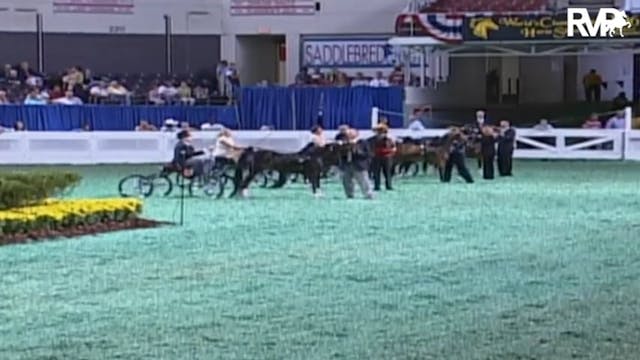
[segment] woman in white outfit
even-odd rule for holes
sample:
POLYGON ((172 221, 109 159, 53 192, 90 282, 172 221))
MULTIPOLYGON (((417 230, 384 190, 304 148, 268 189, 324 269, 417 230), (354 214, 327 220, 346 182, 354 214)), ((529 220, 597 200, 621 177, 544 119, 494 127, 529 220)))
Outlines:
POLYGON ((236 145, 235 141, 232 136, 231 132, 225 128, 220 131, 217 138, 213 151, 212 155, 216 163, 217 164, 226 166, 227 165, 235 165, 241 155, 244 148, 236 145))

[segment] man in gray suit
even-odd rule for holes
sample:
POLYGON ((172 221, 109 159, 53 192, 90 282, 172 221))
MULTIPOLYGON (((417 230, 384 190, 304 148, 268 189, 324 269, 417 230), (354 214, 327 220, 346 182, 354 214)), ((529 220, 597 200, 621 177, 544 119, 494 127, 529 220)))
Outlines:
POLYGON ((368 144, 363 140, 358 140, 358 132, 354 129, 350 129, 346 134, 346 141, 342 146, 339 165, 341 172, 343 185, 347 198, 354 198, 355 186, 354 182, 357 183, 366 198, 373 199, 373 193, 371 184, 369 180, 368 173, 371 157, 368 144))

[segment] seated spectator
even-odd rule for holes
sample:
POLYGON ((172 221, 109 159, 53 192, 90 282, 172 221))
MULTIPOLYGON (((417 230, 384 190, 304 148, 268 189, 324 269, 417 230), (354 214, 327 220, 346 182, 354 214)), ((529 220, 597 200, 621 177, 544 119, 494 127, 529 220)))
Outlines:
MULTIPOLYGON (((326 81, 328 85, 338 85, 342 73, 343 74, 339 69, 335 68, 326 76, 326 81)), ((346 74, 345 77, 346 79, 346 74)))
POLYGON ((400 86, 404 85, 405 77, 404 73, 404 69, 402 65, 396 65, 393 70, 389 76, 389 78, 388 83, 392 85, 399 86, 400 86))
POLYGON ((631 104, 631 103, 627 97, 625 92, 621 92, 613 99, 612 104, 613 110, 615 111, 624 109, 631 104))
POLYGON ((307 67, 302 67, 298 73, 295 78, 295 84, 298 85, 306 85, 310 83, 310 78, 307 67))
POLYGON ((369 86, 374 87, 389 87, 390 85, 388 80, 384 78, 382 71, 377 71, 376 74, 375 78, 370 81, 369 86))
POLYGON ((92 101, 90 102, 95 103, 100 103, 110 95, 105 81, 100 81, 91 85, 89 91, 90 97, 92 101))
POLYGON ((135 131, 157 131, 157 128, 152 124, 151 124, 146 120, 141 120, 139 124, 135 127, 135 131))
POLYGON ((131 94, 127 88, 117 81, 113 81, 108 85, 107 91, 110 97, 115 100, 120 102, 124 102, 126 105, 130 105, 131 101, 131 94))
POLYGON ((60 85, 55 85, 49 93, 49 100, 53 101, 54 100, 64 97, 64 93, 60 85))
POLYGON ((180 130, 192 131, 196 131, 197 129, 191 127, 189 123, 189 122, 184 121, 180 123, 180 130))
POLYGON ((308 83, 315 85, 324 85, 325 83, 325 77, 320 68, 315 68, 310 76, 310 82, 308 83))
POLYGON ((161 105, 165 104, 165 102, 159 92, 159 87, 155 84, 154 83, 148 93, 147 99, 149 103, 156 105, 161 105))
POLYGON ((189 105, 195 105, 196 100, 195 99, 192 95, 192 90, 190 86, 184 81, 183 80, 177 90, 178 95, 182 104, 189 105))
POLYGON ((16 68, 18 81, 28 84, 28 82, 31 78, 31 82, 35 84, 32 85, 30 84, 28 85, 34 86, 38 86, 37 83, 42 81, 41 75, 31 68, 28 62, 23 62, 16 68))
POLYGON ((421 131, 425 130, 425 128, 421 114, 422 113, 417 113, 411 118, 413 118, 411 122, 409 124, 408 129, 412 131, 421 131))
POLYGON ((16 121, 13 127, 13 130, 17 132, 25 131, 27 130, 25 125, 23 121, 19 120, 17 121, 16 121))
POLYGON ((66 75, 62 79, 64 85, 66 90, 72 89, 78 84, 83 84, 85 79, 83 74, 77 67, 73 67, 68 69, 66 75))
POLYGON ((608 120, 605 127, 607 129, 625 129, 626 122, 625 115, 625 111, 618 111, 615 115, 608 120))
POLYGON ((4 67, 2 78, 6 80, 7 80, 10 78, 13 68, 10 64, 5 64, 4 67))
POLYGON ((24 101, 24 105, 46 105, 49 101, 44 97, 40 93, 37 88, 33 88, 29 93, 25 99, 24 101))
POLYGON ((30 75, 25 82, 28 86, 35 87, 42 87, 43 85, 43 79, 41 78, 42 77, 30 75))
POLYGON ((170 104, 176 102, 178 99, 178 90, 171 81, 166 81, 166 82, 158 87, 158 92, 162 98, 165 102, 170 104))
POLYGON ((9 99, 8 99, 6 91, 2 90, 0 90, 0 105, 5 105, 10 104, 9 99))
POLYGON ((547 119, 541 119, 538 124, 537 124, 532 128, 535 130, 542 131, 546 131, 553 130, 553 126, 550 124, 549 123, 547 119))
POLYGON ((582 128, 587 129, 601 129, 602 127, 602 123, 599 118, 598 114, 594 113, 592 114, 591 114, 589 118, 583 123, 582 128))
POLYGON ((355 77, 351 82, 351 86, 354 87, 364 86, 368 86, 370 82, 369 80, 365 78, 362 72, 358 72, 355 77))
POLYGON ((205 123, 201 125, 201 130, 204 131, 220 131, 224 129, 225 127, 222 125, 214 122, 213 124, 211 123, 205 123))
POLYGON ((203 84, 199 84, 193 89, 193 93, 195 100, 199 103, 204 103, 208 102, 210 94, 209 89, 206 85, 207 84, 201 83, 203 84))
POLYGON ((61 105, 82 105, 83 101, 78 97, 76 97, 72 91, 68 91, 65 93, 65 97, 59 98, 53 101, 53 103, 61 105))
POLYGON ((178 122, 174 119, 166 119, 163 126, 162 125, 161 131, 166 132, 174 132, 177 130, 178 122))
POLYGON ((340 87, 345 87, 350 85, 349 80, 346 74, 342 72, 338 72, 338 73, 334 82, 334 85, 340 87))

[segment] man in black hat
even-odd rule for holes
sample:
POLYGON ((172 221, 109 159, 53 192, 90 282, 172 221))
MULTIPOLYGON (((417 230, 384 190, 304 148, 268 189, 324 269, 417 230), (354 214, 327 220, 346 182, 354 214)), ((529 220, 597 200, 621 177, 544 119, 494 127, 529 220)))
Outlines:
POLYGON ((497 154, 498 160, 498 171, 500 176, 512 176, 512 163, 515 146, 516 133, 515 129, 513 129, 508 121, 504 120, 500 122, 500 134, 498 138, 498 150, 497 154))
POLYGON ((172 163, 175 168, 181 171, 184 177, 200 177, 204 174, 205 166, 205 161, 196 157, 204 154, 204 151, 196 151, 191 142, 191 133, 187 130, 183 130, 178 133, 177 137, 179 141, 174 148, 174 155, 172 163))

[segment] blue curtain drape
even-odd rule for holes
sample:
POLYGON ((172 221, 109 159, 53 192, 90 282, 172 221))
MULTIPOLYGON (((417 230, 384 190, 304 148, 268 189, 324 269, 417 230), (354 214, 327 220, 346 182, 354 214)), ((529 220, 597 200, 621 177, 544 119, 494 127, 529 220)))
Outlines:
POLYGON ((341 123, 362 129, 370 127, 372 106, 378 107, 390 121, 392 127, 401 127, 403 123, 402 115, 404 94, 403 89, 398 87, 386 88, 355 87, 351 88, 284 88, 280 87, 260 88, 247 87, 240 90, 240 99, 238 108, 229 106, 199 106, 193 107, 171 106, 106 106, 102 105, 62 106, 12 105, 0 106, 0 125, 11 126, 20 119, 25 123, 28 130, 49 130, 60 131, 78 129, 87 123, 93 130, 132 130, 142 120, 147 120, 157 126, 161 126, 165 119, 171 118, 181 121, 187 121, 194 127, 206 122, 215 122, 234 129, 258 129, 265 124, 279 130, 309 129, 317 123, 319 110, 323 110, 323 126, 328 129, 337 128, 341 123))
POLYGON ((107 106, 99 105, 67 106, 51 105, 47 106, 29 105, 6 105, 0 107, 0 124, 9 127, 19 120, 24 122, 28 130, 37 131, 47 130, 52 131, 61 131, 77 129, 88 123, 93 130, 112 131, 132 131, 141 120, 146 120, 157 126, 161 126, 166 119, 171 118, 181 121, 187 121, 193 126, 199 126, 206 122, 219 123, 231 128, 238 128, 236 107, 224 106, 182 107, 160 106, 107 106))
POLYGON ((240 121, 242 129, 257 129, 263 125, 269 125, 281 130, 304 129, 309 129, 317 123, 319 109, 323 110, 323 123, 325 128, 332 129, 336 128, 341 124, 345 124, 362 129, 369 128, 371 124, 371 107, 379 107, 390 121, 391 127, 402 127, 403 123, 402 117, 404 96, 404 89, 399 87, 383 88, 358 87, 348 88, 283 88, 279 87, 265 88, 248 88, 242 88, 240 102, 240 121))

